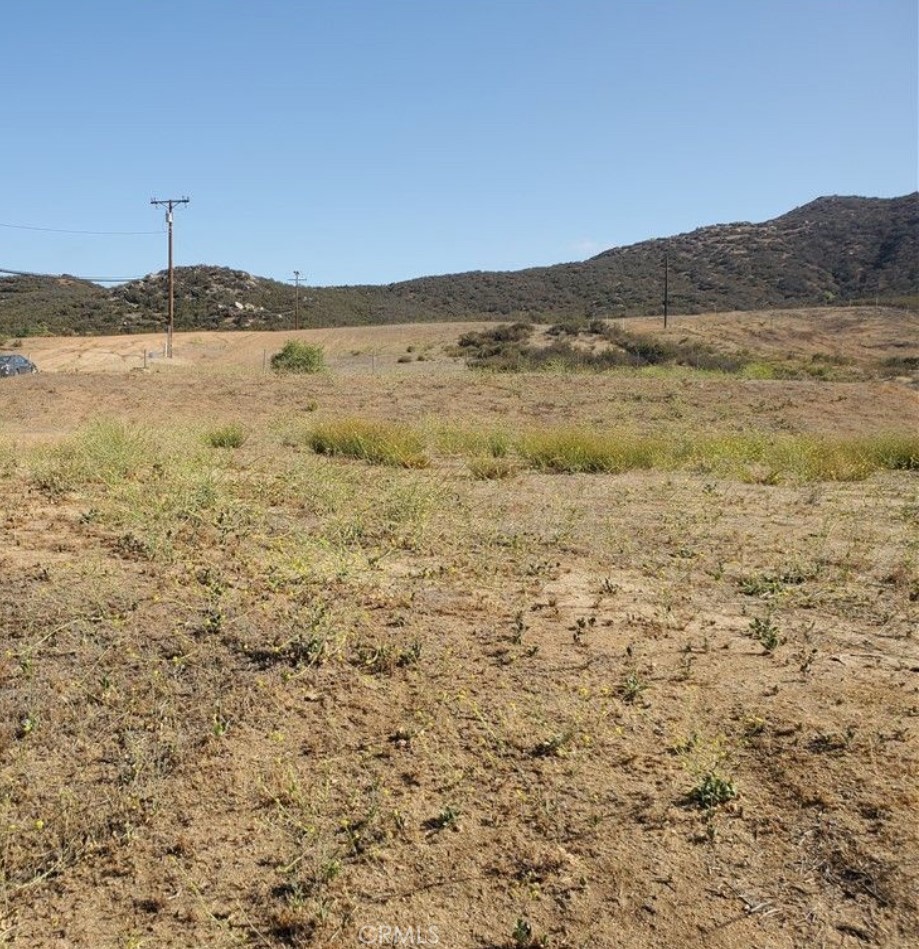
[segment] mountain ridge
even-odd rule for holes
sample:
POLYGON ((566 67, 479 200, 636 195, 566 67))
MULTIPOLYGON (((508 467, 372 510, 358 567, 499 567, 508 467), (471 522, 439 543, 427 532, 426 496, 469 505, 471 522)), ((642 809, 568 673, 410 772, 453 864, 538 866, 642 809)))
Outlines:
MULTIPOLYGON (((543 319, 561 316, 622 317, 661 313, 666 265, 670 313, 689 313, 882 301, 915 305, 919 298, 919 191, 895 198, 825 195, 768 221, 708 225, 683 233, 610 248, 584 260, 512 271, 471 271, 419 278, 382 285, 300 286, 299 295, 293 286, 235 269, 203 264, 175 269, 176 329, 287 329, 296 323, 302 327, 470 319, 543 319)), ((7 335, 56 335, 151 331, 166 325, 166 272, 160 271, 110 289, 75 277, 10 276, 0 279, 0 333, 7 335)))

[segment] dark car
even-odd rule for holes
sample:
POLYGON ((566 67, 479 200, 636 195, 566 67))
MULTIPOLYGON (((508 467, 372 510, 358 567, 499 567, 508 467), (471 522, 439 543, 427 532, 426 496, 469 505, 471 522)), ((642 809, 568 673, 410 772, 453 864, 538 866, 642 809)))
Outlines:
POLYGON ((38 371, 37 367, 28 359, 18 354, 0 354, 0 378, 14 375, 34 373, 38 371))

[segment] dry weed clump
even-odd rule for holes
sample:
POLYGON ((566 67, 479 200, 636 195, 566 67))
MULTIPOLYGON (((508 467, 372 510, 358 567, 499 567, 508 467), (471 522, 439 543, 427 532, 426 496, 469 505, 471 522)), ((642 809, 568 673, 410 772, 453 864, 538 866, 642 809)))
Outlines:
POLYGON ((612 473, 653 468, 664 447, 658 438, 626 433, 612 434, 567 428, 552 428, 541 431, 531 431, 518 438, 516 446, 525 464, 538 470, 560 473, 612 473))
POLYGON ((156 446, 148 431, 117 420, 96 420, 76 436, 33 453, 30 462, 33 484, 50 496, 61 496, 87 485, 117 486, 152 465, 156 446))
POLYGON ((530 427, 514 437, 504 428, 489 429, 442 423, 424 428, 352 419, 328 422, 312 429, 306 438, 317 453, 362 459, 370 463, 410 468, 430 465, 429 445, 442 456, 465 456, 469 472, 475 479, 490 480, 511 477, 522 467, 556 474, 619 473, 636 470, 695 470, 753 483, 776 484, 781 482, 862 481, 881 470, 916 470, 919 465, 919 437, 895 433, 856 437, 771 434, 755 431, 739 434, 710 435, 704 432, 688 430, 648 435, 629 430, 598 430, 572 426, 530 427))
POLYGON ((468 470, 474 479, 481 480, 499 480, 511 478, 519 471, 519 466, 509 459, 501 457, 483 456, 470 458, 467 463, 468 470))
POLYGON ((513 440, 508 429, 492 427, 487 428, 471 426, 467 424, 440 422, 427 427, 431 430, 430 438, 437 452, 446 456, 460 456, 468 458, 505 458, 511 449, 513 440))
POLYGON ((833 481, 861 481, 882 470, 915 470, 919 465, 919 437, 897 434, 844 438, 803 435, 768 435, 756 432, 739 435, 708 436, 702 433, 643 436, 633 432, 609 433, 561 428, 526 433, 518 439, 515 446, 523 461, 532 468, 558 473, 622 472, 637 469, 687 469, 714 473, 744 481, 763 483, 833 481))
POLYGON ((429 463, 421 436, 409 427, 391 423, 373 422, 353 418, 337 421, 332 421, 315 427, 308 437, 309 446, 319 454, 355 458, 375 464, 407 468, 425 468, 429 463))
POLYGON ((862 481, 881 470, 911 469, 919 465, 919 439, 903 435, 885 435, 843 439, 826 436, 800 436, 748 437, 736 443, 720 441, 708 447, 715 460, 720 456, 727 461, 727 471, 735 470, 742 478, 750 480, 845 481, 862 481))
POLYGON ((206 443, 215 448, 239 448, 245 443, 247 436, 245 428, 239 423, 229 423, 208 431, 205 436, 206 443))

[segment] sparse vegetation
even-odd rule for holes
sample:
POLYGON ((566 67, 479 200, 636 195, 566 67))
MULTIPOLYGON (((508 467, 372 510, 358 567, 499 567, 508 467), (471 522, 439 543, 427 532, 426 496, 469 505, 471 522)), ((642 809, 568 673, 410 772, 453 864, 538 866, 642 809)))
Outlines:
POLYGON ((12 944, 332 946, 408 926, 455 945, 682 944, 723 938, 765 947, 840 941, 839 920, 877 941, 908 940, 914 928, 914 697, 909 690, 917 590, 915 436, 903 419, 906 384, 754 381, 694 369, 596 375, 471 373, 442 359, 410 373, 392 366, 407 344, 428 346, 415 330, 385 352, 391 372, 354 369, 305 378, 261 372, 261 345, 250 375, 197 368, 121 375, 48 372, 6 391, 0 454, 0 591, 5 639, 0 664, 0 932, 12 944), (698 915, 659 911, 698 903, 698 915))
MULTIPOLYGON (((533 428, 510 440, 504 432, 472 432, 440 426, 433 443, 448 453, 469 453, 469 470, 476 479, 506 479, 522 466, 556 474, 611 473, 650 469, 703 471, 754 483, 776 484, 782 482, 861 481, 882 470, 914 470, 919 458, 919 437, 903 435, 881 435, 864 438, 843 438, 779 436, 766 438, 759 434, 715 437, 685 433, 677 437, 641 435, 631 431, 606 432, 576 427, 533 428), (483 447, 491 450, 486 456, 480 452, 483 447)), ((429 436, 422 430, 403 425, 344 418, 316 427, 306 440, 317 453, 358 458, 372 463, 421 468, 430 463, 429 436)))
POLYGON ((716 353, 697 344, 682 344, 667 342, 629 333, 620 327, 601 320, 572 321, 550 325, 546 331, 547 343, 533 343, 533 324, 515 323, 461 336, 457 345, 471 367, 504 371, 536 371, 607 370, 620 367, 637 367, 661 365, 679 365, 719 372, 737 372, 744 368, 746 362, 738 358, 716 353), (574 345, 584 338, 588 346, 574 345))

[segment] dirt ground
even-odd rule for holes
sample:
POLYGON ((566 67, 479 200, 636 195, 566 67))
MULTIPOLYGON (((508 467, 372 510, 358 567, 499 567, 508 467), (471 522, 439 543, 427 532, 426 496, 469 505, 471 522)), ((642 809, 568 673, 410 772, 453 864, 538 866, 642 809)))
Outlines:
MULTIPOLYGON (((817 310, 765 311, 758 313, 736 312, 704 315, 697 317, 675 317, 665 333, 672 337, 686 337, 711 343, 728 352, 748 351, 762 356, 789 355, 807 359, 824 358, 864 363, 875 359, 915 354, 919 344, 919 314, 885 308, 860 307, 817 310)), ((627 327, 646 332, 663 333, 660 319, 643 318, 624 323, 627 327)))
MULTIPOLYGON (((474 477, 461 448, 432 448, 430 467, 408 471, 315 455, 302 437, 316 422, 354 416, 404 422, 421 432, 572 425, 651 433, 871 434, 917 430, 919 394, 907 381, 766 381, 688 372, 491 375, 470 372, 446 350, 467 327, 453 324, 301 332, 326 347, 330 371, 318 377, 277 378, 263 367, 282 340, 269 334, 178 334, 173 363, 150 357, 158 342, 135 337, 25 341, 42 373, 0 383, 0 944, 25 947, 436 945, 449 947, 910 946, 918 944, 919 490, 915 471, 885 471, 860 482, 750 483, 699 470, 557 475, 521 469, 500 480, 474 477), (246 435, 238 448, 208 448, 204 435, 232 423, 246 435)), ((757 353, 757 347, 835 353, 856 363, 916 352, 915 318, 833 310, 817 328, 808 314, 722 315, 681 320, 667 332, 703 333, 757 353)))
MULTIPOLYGON (((264 369, 271 355, 291 338, 322 346, 332 367, 338 372, 386 371, 397 364, 404 375, 418 356, 437 359, 463 333, 492 325, 477 323, 425 323, 384 326, 349 327, 283 332, 192 332, 175 334, 172 362, 165 362, 166 339, 163 334, 102 337, 34 338, 23 341, 23 353, 32 356, 44 370, 59 372, 122 372, 138 369, 166 369, 191 366, 244 371, 264 369)), ((857 363, 916 353, 919 348, 919 314, 903 310, 863 307, 714 314, 672 317, 665 331, 660 317, 616 321, 629 330, 655 334, 664 338, 701 340, 727 352, 746 351, 764 356, 793 355, 808 359, 825 357, 857 363)))

